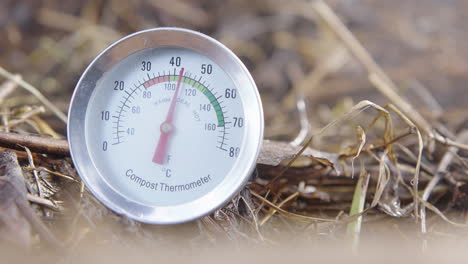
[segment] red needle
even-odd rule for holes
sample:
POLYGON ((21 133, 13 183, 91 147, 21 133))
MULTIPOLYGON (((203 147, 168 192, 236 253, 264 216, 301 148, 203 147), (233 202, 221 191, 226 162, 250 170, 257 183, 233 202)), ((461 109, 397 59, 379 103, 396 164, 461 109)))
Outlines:
POLYGON ((178 79, 176 88, 165 120, 160 126, 161 135, 158 142, 153 158, 152 162, 163 165, 166 156, 169 139, 173 132, 175 127, 174 128, 173 122, 178 93, 179 93, 181 81, 184 73, 184 68, 181 68, 178 79))

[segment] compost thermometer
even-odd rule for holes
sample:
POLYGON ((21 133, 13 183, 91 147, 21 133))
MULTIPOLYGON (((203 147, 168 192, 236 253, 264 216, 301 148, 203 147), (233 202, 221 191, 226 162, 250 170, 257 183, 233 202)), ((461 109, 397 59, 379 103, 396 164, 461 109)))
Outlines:
POLYGON ((104 204, 114 211, 142 222, 158 224, 170 224, 188 221, 210 213, 231 199, 245 184, 255 166, 263 136, 263 116, 260 98, 255 84, 249 72, 238 58, 226 47, 212 38, 191 30, 176 28, 157 28, 134 33, 114 43, 95 58, 82 75, 75 89, 69 110, 68 137, 72 158, 80 176, 90 191, 104 204))

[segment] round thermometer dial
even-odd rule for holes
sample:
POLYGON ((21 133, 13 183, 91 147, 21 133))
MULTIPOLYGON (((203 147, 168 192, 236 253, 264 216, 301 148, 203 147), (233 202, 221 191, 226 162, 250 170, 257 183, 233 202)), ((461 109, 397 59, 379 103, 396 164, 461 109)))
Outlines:
POLYGON ((219 42, 198 32, 175 28, 161 28, 137 32, 118 41, 102 52, 87 68, 78 83, 73 96, 69 112, 68 136, 72 157, 78 172, 90 191, 103 203, 116 212, 142 222, 168 224, 188 221, 209 213, 221 206, 240 190, 249 177, 255 165, 263 135, 263 118, 261 102, 254 82, 246 68, 234 54, 219 42))

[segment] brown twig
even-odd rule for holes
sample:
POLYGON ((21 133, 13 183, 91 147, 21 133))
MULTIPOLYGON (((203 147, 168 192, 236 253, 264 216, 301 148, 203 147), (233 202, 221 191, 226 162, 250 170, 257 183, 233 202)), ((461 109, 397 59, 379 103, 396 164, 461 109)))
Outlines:
POLYGON ((69 156, 69 148, 67 140, 62 140, 45 137, 28 135, 24 135, 13 133, 0 132, 0 146, 13 149, 21 150, 25 149, 22 146, 29 148, 33 152, 63 156, 69 156))

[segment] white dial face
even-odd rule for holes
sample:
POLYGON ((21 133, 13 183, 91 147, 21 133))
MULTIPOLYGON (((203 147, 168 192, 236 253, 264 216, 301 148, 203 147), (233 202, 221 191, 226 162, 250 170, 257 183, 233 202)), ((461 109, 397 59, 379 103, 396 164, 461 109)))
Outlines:
POLYGON ((245 122, 242 101, 238 90, 231 79, 221 67, 207 57, 188 49, 167 47, 141 50, 123 59, 104 74, 97 84, 89 102, 85 122, 86 140, 94 164, 105 181, 117 192, 135 202, 152 206, 168 206, 182 204, 200 198, 214 189, 235 166, 243 142, 245 131, 245 122))

